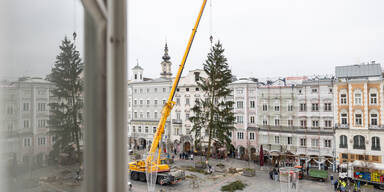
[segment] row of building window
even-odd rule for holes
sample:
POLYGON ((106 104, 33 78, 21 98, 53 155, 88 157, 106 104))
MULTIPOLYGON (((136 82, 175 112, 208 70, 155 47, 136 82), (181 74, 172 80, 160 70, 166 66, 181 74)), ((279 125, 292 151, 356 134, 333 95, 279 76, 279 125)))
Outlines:
MULTIPOLYGON (((325 112, 329 112, 332 111, 332 104, 330 103, 324 103, 324 108, 323 108, 325 112)), ((307 108, 306 103, 300 103, 299 106, 299 111, 302 112, 308 111, 307 110, 307 108)), ((319 110, 319 104, 317 103, 312 103, 312 112, 318 112, 319 110)), ((262 107, 263 112, 264 111, 268 111, 268 106, 265 102, 262 107)), ((287 111, 293 111, 293 105, 289 104, 287 107, 287 111)), ((280 105, 274 105, 274 111, 280 111, 280 105)))
MULTIPOLYGON (((243 124, 244 122, 243 116, 235 116, 236 120, 235 121, 236 124, 243 124)), ((253 124, 255 123, 255 116, 250 116, 250 123, 253 124)))
MULTIPOLYGON (((366 149, 365 142, 365 137, 361 135, 355 135, 353 138, 353 149, 366 149)), ((376 136, 375 136, 371 138, 371 150, 375 150, 379 151, 381 150, 380 145, 380 138, 376 136)), ((341 135, 340 137, 340 141, 339 148, 348 148, 348 143, 347 136, 345 135, 341 135)))
MULTIPOLYGON (((143 94, 145 89, 147 91, 144 93, 151 93, 151 89, 149 88, 144 89, 142 88, 139 89, 135 88, 134 91, 135 94, 140 93, 142 94, 142 92, 143 94)), ((165 87, 161 88, 153 88, 153 93, 158 93, 161 89, 163 93, 166 93, 167 92, 167 88, 163 88, 165 87)), ((170 89, 169 87, 168 92, 170 89)))
MULTIPOLYGON (((242 140, 244 139, 244 132, 237 132, 237 139, 242 140)), ((251 132, 250 134, 249 132, 249 140, 255 140, 255 133, 251 132)))
MULTIPOLYGON (((243 109, 244 105, 243 106, 243 101, 237 101, 236 104, 236 108, 241 109, 243 109)), ((249 108, 255 108, 256 105, 254 104, 257 102, 253 101, 250 101, 249 106, 249 108)))
MULTIPOLYGON (((188 92, 190 91, 190 88, 185 88, 185 91, 188 92)), ((195 87, 195 91, 199 91, 199 88, 197 87, 195 87)), ((179 92, 180 90, 180 88, 177 88, 176 91, 179 92)))
MULTIPOLYGON (((142 112, 134 112, 133 116, 134 116, 135 119, 139 118, 142 119, 146 118, 147 119, 151 119, 153 117, 155 119, 159 118, 158 117, 158 112, 153 112, 153 116, 151 118, 151 114, 150 112, 146 112, 146 116, 144 118, 144 113, 142 112)), ((176 118, 177 120, 181 120, 181 114, 180 112, 176 112, 176 118)), ((190 116, 190 113, 185 113, 185 119, 188 120, 189 120, 190 116)))
MULTIPOLYGON (((139 105, 143 105, 147 104, 145 105, 150 105, 151 103, 151 101, 150 100, 146 100, 146 104, 145 102, 144 104, 145 101, 145 100, 141 100, 137 101, 139 100, 134 100, 133 104, 135 105, 133 106, 139 105)), ((159 104, 158 100, 154 100, 153 103, 155 105, 159 105, 159 104)), ((166 102, 166 101, 164 98, 162 101, 163 106, 165 104, 166 102)), ((131 102, 129 102, 129 107, 131 107, 131 102)))
MULTIPOLYGON (((45 112, 46 110, 46 103, 38 103, 38 106, 37 111, 40 112, 45 112)), ((14 114, 15 110, 14 109, 14 105, 8 105, 7 108, 7 114, 11 115, 14 114)), ((23 112, 29 112, 30 110, 30 103, 23 103, 23 112)))
MULTIPOLYGON (((171 88, 167 88, 169 89, 162 87, 164 88, 153 88, 153 90, 152 92, 150 88, 142 89, 144 88, 137 89, 136 87, 134 90, 135 95, 136 94, 138 93, 143 94, 144 92, 145 89, 145 93, 149 93, 153 92, 154 93, 158 93, 161 89, 163 93, 169 92, 171 88)), ((190 91, 190 88, 185 88, 185 91, 188 92, 190 91)), ((195 91, 199 91, 199 88, 197 87, 194 88, 195 91)), ((176 91, 179 92, 180 90, 180 88, 177 88, 176 91)))
MULTIPOLYGON (((324 120, 324 127, 327 128, 331 128, 332 126, 332 120, 324 120)), ((319 120, 312 120, 312 127, 319 128, 320 126, 319 120)), ((305 128, 307 127, 307 120, 300 120, 300 127, 305 128)), ((274 121, 274 126, 280 126, 280 120, 279 118, 275 118, 274 121)), ((293 126, 293 121, 292 119, 288 119, 287 122, 287 126, 293 126)), ((266 126, 268 126, 268 122, 265 118, 263 121, 263 125, 266 126)))
MULTIPOLYGON (((319 141, 321 140, 317 138, 312 138, 311 141, 311 147, 319 147, 320 145, 319 141)), ((324 147, 329 148, 333 147, 332 146, 331 140, 329 139, 324 139, 323 141, 324 147)), ((300 138, 300 146, 302 147, 306 147, 307 145, 307 138, 300 138)))
MULTIPOLYGON (((156 127, 152 127, 152 130, 149 129, 151 128, 148 126, 132 126, 132 132, 134 133, 138 132, 136 133, 150 133, 150 130, 151 131, 152 131, 153 135, 156 131, 156 127)), ((181 134, 180 129, 175 127, 173 135, 177 135, 181 134)), ((191 131, 189 128, 186 128, 186 134, 190 134, 190 130, 191 131)))
MULTIPOLYGON (((236 90, 236 95, 242 95, 244 93, 243 89, 239 88, 237 89, 236 90)), ((257 89, 251 89, 247 92, 251 95, 254 95, 255 94, 255 90, 257 89)), ((230 91, 233 92, 233 90, 230 91)))
MULTIPOLYGON (((320 145, 320 139, 316 138, 312 138, 311 141, 311 147, 319 147, 320 145)), ((323 141, 324 147, 328 148, 332 148, 331 139, 324 139, 323 141)), ((300 146, 303 147, 307 147, 307 138, 300 138, 300 146)), ((274 143, 277 144, 284 144, 282 143, 281 142, 281 136, 274 136, 274 143)), ((292 145, 293 143, 293 137, 287 137, 287 143, 285 144, 292 145)))
MULTIPOLYGON (((48 120, 40 119, 38 119, 37 122, 37 128, 46 128, 48 125, 48 120)), ((30 120, 24 120, 23 123, 23 128, 30 128, 30 120)), ((12 123, 8 125, 8 128, 12 128, 14 127, 13 124, 14 123, 12 123)))
MULTIPOLYGON (((362 112, 358 111, 359 112, 355 112, 354 117, 354 125, 357 126, 362 126, 362 122, 363 117, 362 116, 362 112)), ((372 126, 378 126, 378 114, 375 112, 371 112, 370 115, 370 123, 368 123, 372 126)), ((340 117, 341 126, 347 126, 348 124, 348 116, 347 112, 341 112, 340 117)))
MULTIPOLYGON (((38 137, 37 140, 37 144, 40 145, 44 145, 48 144, 47 139, 47 137, 43 136, 42 137, 38 137)), ((31 147, 32 145, 32 138, 30 137, 26 137, 28 138, 24 138, 23 141, 23 146, 26 147, 31 147)), ((53 136, 50 138, 52 139, 52 143, 55 143, 56 139, 56 138, 57 137, 53 136)))
MULTIPOLYGON (((318 88, 312 88, 311 91, 311 93, 318 93, 318 88)), ((332 88, 328 88, 328 93, 331 94, 333 93, 333 89, 332 88)), ((303 93, 302 89, 299 89, 298 92, 299 95, 303 94, 302 91, 303 93)))
MULTIPOLYGON (((135 132, 142 133, 149 133, 150 129, 150 127, 148 126, 137 126, 137 130, 136 127, 136 126, 132 126, 132 132, 135 133, 135 132)), ((152 127, 152 128, 151 132, 154 133, 156 132, 156 127, 152 127)))
POLYGON ((371 161, 381 163, 380 159, 379 157, 381 156, 369 155, 352 154, 350 154, 342 153, 341 156, 341 160, 344 162, 348 162, 346 161, 353 162, 355 160, 371 161))
MULTIPOLYGON (((355 105, 362 105, 362 94, 360 90, 359 91, 355 91, 354 96, 354 100, 353 100, 355 105)), ((377 93, 370 93, 369 96, 369 104, 373 105, 377 105, 378 103, 377 93)), ((344 90, 344 93, 341 93, 340 96, 340 104, 343 105, 347 105, 348 103, 347 96, 347 92, 346 94, 344 90)))

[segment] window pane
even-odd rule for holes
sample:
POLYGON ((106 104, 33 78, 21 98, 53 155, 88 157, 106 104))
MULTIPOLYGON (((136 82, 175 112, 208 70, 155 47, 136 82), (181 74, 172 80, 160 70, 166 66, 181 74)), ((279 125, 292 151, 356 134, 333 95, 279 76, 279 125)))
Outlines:
MULTIPOLYGON (((6 162, 8 166, 7 190, 1 180, 1 191, 19 192, 24 191, 80 191, 84 174, 83 163, 84 142, 83 137, 84 86, 84 57, 83 42, 84 38, 83 21, 84 16, 82 2, 78 0, 66 1, 55 0, 45 1, 32 0, 28 1, 9 1, 0 7, 2 13, 6 12, 5 24, 0 31, 5 33, 8 39, 13 41, 2 41, 0 48, 7 47, 6 53, 3 57, 1 48, 0 66, 5 67, 0 70, 1 83, 0 88, 0 104, 5 113, 0 112, 0 122, 5 122, 8 133, 5 140, 0 135, 1 151, 0 149, 1 163, 6 162)), ((4 133, 0 129, 0 134, 4 133)))

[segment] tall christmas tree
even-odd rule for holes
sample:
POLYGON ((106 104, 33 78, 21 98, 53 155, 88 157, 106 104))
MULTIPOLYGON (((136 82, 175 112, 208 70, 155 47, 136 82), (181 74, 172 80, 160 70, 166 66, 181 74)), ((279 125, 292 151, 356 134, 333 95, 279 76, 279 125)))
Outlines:
POLYGON ((62 152, 66 152, 70 153, 71 149, 75 146, 75 151, 73 159, 81 163, 80 139, 82 134, 81 131, 83 102, 82 98, 83 86, 83 81, 81 77, 84 65, 80 57, 79 51, 76 50, 76 47, 72 41, 65 37, 60 46, 60 52, 56 59, 55 64, 51 72, 48 76, 48 80, 54 83, 55 87, 52 91, 52 93, 55 99, 55 102, 49 104, 50 108, 50 114, 49 125, 51 134, 55 136, 56 140, 54 147, 53 154, 56 156, 62 152))
MULTIPOLYGON (((226 146, 228 150, 231 142, 230 137, 231 131, 234 129, 233 124, 235 119, 233 111, 233 102, 226 99, 231 94, 231 90, 228 87, 232 80, 232 74, 224 54, 224 50, 221 43, 217 42, 212 48, 203 66, 205 73, 209 76, 206 78, 202 78, 196 83, 208 97, 204 99, 200 99, 198 104, 192 109, 195 115, 191 120, 196 123, 191 131, 200 132, 204 128, 208 137, 208 143, 207 160, 210 156, 212 143, 214 141, 219 144, 226 146)), ((194 134, 200 136, 199 132, 194 134)))

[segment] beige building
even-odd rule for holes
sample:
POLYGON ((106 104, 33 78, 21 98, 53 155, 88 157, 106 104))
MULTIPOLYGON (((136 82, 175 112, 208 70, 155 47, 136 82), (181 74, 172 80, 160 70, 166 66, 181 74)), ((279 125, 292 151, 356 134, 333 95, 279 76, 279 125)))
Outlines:
POLYGON ((336 67, 336 74, 337 82, 335 86, 335 93, 334 100, 336 105, 336 109, 334 117, 337 127, 335 135, 337 143, 337 157, 338 163, 347 162, 351 162, 358 160, 374 163, 383 163, 383 157, 384 153, 382 148, 384 136, 383 101, 383 82, 382 69, 380 65, 373 62, 368 64, 341 66, 336 67))

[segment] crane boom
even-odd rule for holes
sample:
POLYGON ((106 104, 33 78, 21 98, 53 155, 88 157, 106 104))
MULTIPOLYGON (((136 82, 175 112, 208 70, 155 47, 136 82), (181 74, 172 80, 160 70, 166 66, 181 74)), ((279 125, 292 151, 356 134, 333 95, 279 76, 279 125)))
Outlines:
POLYGON ((198 16, 191 34, 183 57, 176 76, 171 89, 170 94, 166 103, 163 107, 161 114, 162 114, 155 134, 146 160, 147 165, 151 165, 153 158, 162 136, 164 132, 164 128, 167 119, 175 103, 173 100, 175 92, 177 87, 187 59, 192 44, 203 13, 207 0, 203 0, 203 2, 199 12, 198 16))

